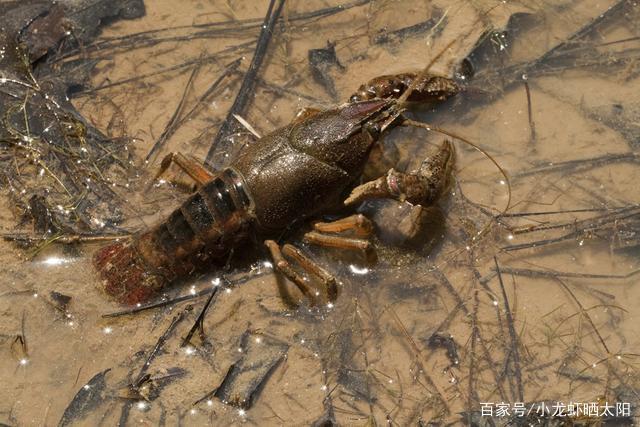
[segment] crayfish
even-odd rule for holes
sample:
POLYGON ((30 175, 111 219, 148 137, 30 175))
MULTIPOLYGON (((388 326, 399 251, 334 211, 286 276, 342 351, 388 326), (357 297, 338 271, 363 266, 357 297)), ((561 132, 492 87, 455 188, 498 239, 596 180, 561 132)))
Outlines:
MULTIPOLYGON (((117 242, 100 249, 93 258, 106 292, 121 303, 134 304, 146 301, 170 285, 210 266, 254 234, 263 239, 274 262, 275 269, 294 283, 308 299, 315 301, 320 292, 312 288, 294 266, 296 264, 323 284, 325 300, 334 301, 338 293, 335 277, 291 244, 280 245, 273 239, 286 228, 302 219, 313 218, 340 208, 352 207, 367 199, 388 198, 425 206, 434 204, 446 188, 455 157, 452 142, 445 140, 436 154, 424 161, 419 169, 406 173, 391 168, 385 176, 361 184, 361 175, 372 150, 386 132, 404 121, 402 100, 431 105, 442 102, 459 92, 460 88, 452 79, 423 73, 379 77, 362 86, 346 103, 336 108, 323 111, 306 110, 287 125, 252 143, 224 170, 213 172, 182 154, 171 154, 162 161, 161 172, 175 162, 197 183, 197 190, 165 220, 149 230, 135 235, 130 240, 117 242)), ((372 252, 372 245, 366 238, 372 231, 371 222, 363 215, 355 214, 335 221, 314 223, 314 230, 305 234, 304 239, 313 244, 372 252), (355 237, 342 235, 349 230, 355 237)))

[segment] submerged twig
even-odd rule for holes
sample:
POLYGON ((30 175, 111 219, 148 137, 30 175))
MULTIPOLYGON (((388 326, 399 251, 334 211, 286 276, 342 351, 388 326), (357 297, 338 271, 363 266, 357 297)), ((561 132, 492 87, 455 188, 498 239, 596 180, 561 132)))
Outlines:
POLYGON ((124 310, 105 314, 102 315, 103 318, 112 318, 129 315, 135 314, 152 309, 157 308, 163 307, 198 298, 212 293, 215 289, 208 288, 210 289, 205 289, 195 294, 191 294, 180 296, 176 298, 169 300, 165 300, 124 310))
POLYGON ((524 391, 520 364, 519 349, 519 343, 515 329, 513 316, 509 306, 509 303, 497 258, 494 255, 494 261, 497 275, 503 298, 505 309, 507 322, 510 338, 512 342, 512 350, 515 373, 517 388, 518 386, 518 402, 524 402, 524 391))
POLYGON ((415 353, 416 361, 421 367, 423 374, 429 383, 435 390, 447 413, 451 413, 451 408, 446 397, 445 391, 435 382, 427 372, 425 365, 424 367, 421 360, 422 353, 415 341, 411 336, 393 308, 389 307, 388 310, 391 314, 396 324, 415 353))
MULTIPOLYGON (((465 315, 469 318, 472 314, 465 302, 446 276, 439 269, 433 270, 433 272, 451 295, 454 299, 465 315)), ((477 333, 483 354, 488 363, 495 380, 500 396, 503 400, 507 398, 499 375, 495 368, 496 364, 495 364, 487 346, 487 345, 483 339, 479 329, 478 328, 477 333)))
POLYGON ((148 73, 125 79, 109 83, 82 91, 76 92, 75 95, 83 95, 125 84, 145 79, 151 77, 170 72, 185 69, 195 65, 203 65, 209 63, 215 62, 220 59, 223 55, 230 53, 235 53, 249 47, 255 43, 255 41, 250 41, 218 51, 214 54, 189 60, 172 66, 167 67, 148 73))
POLYGON ((247 107, 251 99, 256 83, 256 77, 265 55, 276 23, 284 6, 285 0, 278 0, 278 4, 274 12, 275 0, 271 0, 269 6, 256 47, 252 61, 245 75, 240 89, 232 106, 229 111, 225 120, 219 130, 210 147, 205 159, 205 163, 211 165, 214 156, 219 142, 230 134, 235 125, 234 119, 234 115, 245 115, 247 107))
POLYGON ((214 300, 214 299, 219 293, 220 287, 216 286, 210 295, 193 325, 190 330, 181 343, 181 347, 184 347, 189 344, 196 330, 200 330, 201 334, 203 334, 204 326, 203 327, 204 318, 206 314, 208 309, 214 300))
MULTIPOLYGON (((223 80, 235 72, 240 64, 242 58, 239 58, 226 65, 223 71, 218 77, 200 97, 192 108, 182 116, 174 114, 174 116, 161 136, 144 159, 148 160, 158 151, 159 151, 169 138, 184 124, 194 116, 202 107, 205 101, 210 97, 212 93, 218 89, 223 80)), ((179 113, 177 109, 175 113, 179 113)))
MULTIPOLYGON (((596 279, 618 279, 622 280, 627 279, 639 273, 640 273, 640 270, 634 270, 631 272, 623 275, 607 274, 576 273, 574 272, 565 272, 548 269, 544 270, 527 269, 519 268, 501 267, 500 269, 502 273, 530 277, 546 277, 553 278, 558 277, 573 278, 596 279)), ((491 280, 496 274, 496 270, 481 279, 482 284, 491 280)))
MULTIPOLYGON (((218 287, 208 287, 195 293, 179 296, 175 298, 147 304, 116 312, 109 313, 101 315, 104 318, 112 318, 140 313, 140 312, 176 304, 178 303, 195 299, 214 293, 218 287)), ((267 274, 267 270, 257 272, 253 272, 252 274, 244 274, 236 278, 234 277, 232 282, 226 281, 228 286, 231 282, 235 287, 254 278, 267 274)))
POLYGON ((191 311, 192 306, 188 306, 173 318, 170 324, 163 334, 158 339, 154 347, 149 354, 139 373, 136 378, 131 384, 134 388, 141 384, 142 380, 144 379, 148 369, 155 358, 177 326, 184 318, 187 313, 191 311))
POLYGON ((598 237, 597 233, 609 229, 614 229, 624 223, 625 220, 634 224, 640 214, 639 207, 635 205, 617 209, 610 213, 593 218, 583 220, 523 227, 516 229, 511 229, 514 234, 530 233, 536 231, 567 228, 571 227, 573 231, 557 237, 518 244, 508 245, 501 248, 501 250, 508 251, 513 251, 542 246, 565 241, 575 238, 595 236, 598 237))
POLYGON ((130 234, 116 235, 53 235, 37 236, 26 233, 7 233, 0 235, 4 240, 18 242, 24 244, 30 244, 46 242, 47 243, 53 243, 53 242, 65 244, 83 243, 102 242, 120 239, 129 238, 130 234))
POLYGON ((514 174, 514 178, 521 178, 536 174, 557 172, 569 169, 570 170, 584 170, 607 165, 613 163, 632 162, 636 162, 640 160, 640 153, 628 152, 629 153, 611 154, 590 158, 570 160, 559 162, 551 162, 546 165, 537 167, 514 174))
MULTIPOLYGON (((619 0, 617 3, 598 15, 584 26, 537 58, 531 61, 512 65, 501 70, 500 75, 504 76, 505 86, 510 86, 531 74, 554 71, 552 60, 562 57, 568 53, 575 47, 579 40, 593 31, 603 22, 611 18, 622 11, 629 4, 631 4, 630 0, 619 0)), ((607 58, 606 63, 611 64, 613 58, 607 58)), ((586 63, 581 65, 585 66, 591 64, 586 63)), ((476 78, 481 77, 479 73, 476 78)), ((577 66, 579 61, 575 61, 577 66)))
POLYGON ((161 149, 171 134, 173 134, 177 128, 177 123, 182 113, 189 92, 193 86, 194 80, 202 66, 202 63, 197 63, 193 69, 188 79, 184 89, 183 94, 173 114, 162 133, 145 158, 148 161, 155 153, 161 149))
POLYGON ((555 281, 560 284, 563 289, 569 294, 578 306, 582 315, 586 318, 603 347, 607 354, 611 355, 611 353, 602 336, 599 332, 593 321, 587 311, 582 304, 564 281, 557 277, 556 276, 555 281))
POLYGON ((525 79, 524 84, 527 101, 528 119, 530 131, 530 143, 535 147, 536 139, 536 135, 535 124, 533 120, 532 104, 531 97, 531 93, 529 85, 525 79))

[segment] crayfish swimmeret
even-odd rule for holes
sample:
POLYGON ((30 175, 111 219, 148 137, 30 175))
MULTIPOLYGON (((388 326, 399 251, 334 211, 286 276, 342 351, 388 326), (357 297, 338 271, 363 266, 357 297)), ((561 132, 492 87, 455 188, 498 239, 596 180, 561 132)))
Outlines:
MULTIPOLYGON (((437 153, 424 161, 419 169, 406 173, 392 169, 380 178, 358 185, 371 151, 385 131, 403 122, 401 94, 411 102, 434 104, 445 100, 459 92, 459 86, 448 78, 431 75, 404 74, 379 77, 360 87, 348 103, 326 111, 306 111, 289 124, 252 143, 224 170, 213 173, 181 154, 168 155, 162 163, 161 170, 165 170, 174 161, 198 183, 198 189, 165 220, 148 231, 137 234, 130 239, 102 247, 93 258, 106 292, 121 303, 134 304, 148 300, 171 284, 206 268, 214 261, 222 259, 234 248, 248 239, 251 233, 264 237, 276 269, 297 285, 303 294, 313 301, 319 293, 310 289, 308 282, 293 267, 291 260, 324 283, 326 300, 333 301, 337 295, 336 279, 291 244, 282 247, 271 238, 302 218, 309 218, 372 198, 389 198, 426 206, 432 205, 445 190, 455 157, 452 142, 445 140, 437 153)), ((358 214, 332 222, 314 224, 314 230, 303 236, 309 243, 372 252, 371 243, 363 238, 373 229, 368 219, 358 214), (356 237, 347 237, 339 234, 349 230, 355 231, 356 237)))

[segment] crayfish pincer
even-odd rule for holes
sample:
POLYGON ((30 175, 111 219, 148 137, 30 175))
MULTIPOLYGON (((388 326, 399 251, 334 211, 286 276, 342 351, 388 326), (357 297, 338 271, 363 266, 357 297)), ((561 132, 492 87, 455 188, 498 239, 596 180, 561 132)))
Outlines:
MULTIPOLYGON (((302 219, 316 217, 330 211, 371 198, 391 198, 425 206, 433 204, 445 189, 455 157, 452 144, 446 140, 437 154, 426 160, 418 170, 406 173, 391 169, 386 176, 360 185, 361 175, 371 151, 385 131, 399 124, 403 119, 398 98, 409 86, 414 93, 410 98, 429 103, 441 102, 458 92, 457 84, 443 77, 404 74, 399 78, 381 77, 362 87, 354 101, 326 111, 308 111, 291 123, 252 143, 224 170, 212 172, 181 154, 171 154, 162 162, 160 174, 174 162, 197 182, 197 190, 165 220, 149 230, 100 249, 93 258, 105 292, 123 304, 135 304, 148 300, 173 283, 209 268, 253 234, 264 238, 277 270, 293 282, 308 299, 315 303, 321 293, 311 289, 308 281, 299 273, 301 269, 314 276, 324 285, 324 299, 331 301, 337 297, 336 279, 292 244, 280 245, 270 238, 302 219), (391 86, 399 81, 401 90, 394 90, 391 86)), ((371 222, 361 215, 352 215, 334 222, 314 224, 314 230, 305 234, 304 239, 313 244, 358 250, 371 254, 373 250, 366 237, 372 230, 371 222), (352 236, 341 235, 349 230, 352 236)))

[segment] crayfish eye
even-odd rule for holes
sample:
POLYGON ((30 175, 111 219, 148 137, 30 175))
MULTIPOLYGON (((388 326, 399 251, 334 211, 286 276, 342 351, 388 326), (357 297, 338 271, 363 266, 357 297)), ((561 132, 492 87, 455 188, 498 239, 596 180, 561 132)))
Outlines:
POLYGON ((379 136, 381 132, 381 128, 379 123, 370 121, 366 122, 363 126, 363 130, 369 134, 372 138, 377 139, 379 136))

